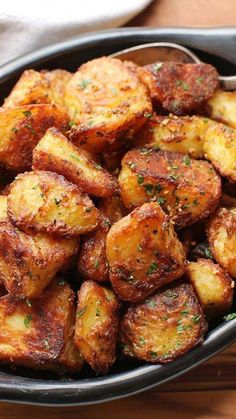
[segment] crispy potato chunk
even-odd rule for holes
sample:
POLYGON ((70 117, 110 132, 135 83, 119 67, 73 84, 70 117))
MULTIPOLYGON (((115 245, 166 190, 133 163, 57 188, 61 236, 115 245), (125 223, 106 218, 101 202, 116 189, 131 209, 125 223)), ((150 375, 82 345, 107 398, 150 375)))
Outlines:
POLYGON ((207 329, 207 325, 201 308, 194 293, 191 285, 185 284, 177 284, 159 291, 141 303, 129 307, 121 320, 120 331, 120 340, 124 354, 142 360, 154 363, 167 363, 182 355, 197 345, 202 343, 204 335, 207 329))
POLYGON ((112 144, 121 137, 128 136, 132 136, 146 121, 145 115, 149 114, 153 110, 146 86, 140 81, 136 73, 136 67, 134 63, 122 62, 120 60, 107 57, 102 57, 83 64, 71 79, 67 85, 65 95, 65 100, 71 119, 79 126, 73 125, 70 137, 77 146, 85 144, 98 152, 103 150, 107 145, 112 144))
POLYGON ((148 148, 141 149, 133 149, 126 154, 122 161, 122 169, 118 178, 121 190, 121 196, 124 203, 128 209, 132 209, 150 200, 157 200, 169 214, 176 226, 180 228, 190 225, 200 219, 206 218, 217 206, 220 198, 221 190, 221 181, 211 164, 205 161, 190 159, 188 155, 148 148))
POLYGON ((73 342, 73 330, 75 318, 75 297, 73 292, 68 285, 63 281, 56 282, 46 290, 41 298, 32 301, 16 300, 12 295, 7 295, 0 298, 0 362, 24 366, 36 369, 57 371, 61 374, 68 372, 75 373, 81 369, 83 362, 81 357, 73 342))
POLYGON ((159 62, 139 68, 139 74, 144 83, 148 86, 153 103, 158 105, 162 105, 164 109, 177 115, 182 115, 187 113, 191 113, 199 108, 204 101, 211 97, 219 85, 219 76, 215 68, 208 64, 187 64, 176 62, 168 62, 158 63, 159 62))
POLYGON ((8 219, 7 208, 7 196, 3 195, 0 195, 0 222, 5 221, 9 220, 8 219))
POLYGON ((114 290, 122 300, 137 302, 141 300, 161 286, 178 278, 184 273, 185 267, 185 255, 183 247, 177 237, 172 224, 169 221, 168 217, 156 202, 152 202, 135 209, 132 213, 115 223, 108 232, 106 246, 107 256, 110 268, 110 280, 114 290))
POLYGON ((84 359, 97 373, 104 374, 108 371, 109 367, 114 363, 116 355, 116 345, 118 326, 118 310, 119 306, 118 301, 115 295, 111 290, 100 285, 92 281, 85 281, 82 285, 78 293, 78 303, 74 339, 76 347, 78 348, 84 359))
POLYGON ((97 227, 99 220, 99 212, 88 197, 82 193, 77 186, 69 182, 62 176, 52 172, 42 171, 31 171, 17 176, 15 180, 11 185, 10 192, 8 196, 8 213, 13 223, 25 231, 32 230, 51 233, 59 236, 66 237, 78 236, 80 234, 85 234, 93 230, 97 227))
POLYGON ((205 157, 211 162, 221 175, 226 177, 233 182, 236 182, 236 130, 233 129, 225 125, 212 121, 205 133, 204 137, 204 141, 203 145, 205 157))
POLYGON ((10 107, 21 106, 31 104, 44 104, 49 103, 61 106, 64 106, 64 97, 65 87, 72 75, 72 74, 64 70, 59 69, 51 71, 43 71, 39 72, 32 69, 24 71, 8 97, 5 99, 3 107, 10 107))
POLYGON ((214 93, 214 94, 206 103, 207 114, 212 118, 229 125, 233 128, 236 128, 236 105, 235 107, 236 99, 236 91, 231 92, 221 91, 220 90, 214 93))
POLYGON ((40 139, 45 133, 48 128, 54 126, 60 130, 64 131, 68 125, 69 119, 64 109, 48 104, 43 105, 30 105, 12 108, 0 108, 0 124, 1 128, 0 137, 0 162, 5 168, 14 172, 22 172, 31 168, 32 158, 32 151, 40 139))
POLYGON ((227 272, 220 267, 219 265, 208 259, 200 259, 195 262, 189 262, 187 269, 188 277, 197 295, 207 320, 211 320, 215 318, 220 317, 227 313, 232 305, 234 282, 227 272))
MULTIPOLYGON (((71 257, 77 253, 79 245, 78 239, 69 239, 54 238, 51 236, 40 233, 27 234, 12 225, 8 219, 4 219, 1 213, 0 220, 0 277, 9 293, 17 297, 24 297, 35 298, 39 297, 44 289, 51 281, 58 272, 63 269, 69 264, 71 257)), ((0 197, 6 200, 8 197, 0 197)))
POLYGON ((49 170, 60 174, 73 183, 80 187, 80 189, 87 193, 100 197, 111 196, 115 191, 117 187, 117 183, 116 179, 88 156, 84 151, 77 148, 61 133, 56 128, 50 128, 39 142, 33 153, 33 169, 37 170, 49 170))
POLYGON ((208 223, 207 229, 207 233, 210 246, 212 253, 215 259, 232 277, 236 278, 236 208, 232 208, 228 209, 224 208, 219 208, 216 212, 211 218, 208 223))
POLYGON ((106 253, 106 240, 107 234, 112 224, 116 222, 125 215, 125 210, 118 195, 101 200, 98 208, 99 208, 101 215, 101 220, 96 231, 91 233, 85 237, 82 243, 81 249, 78 262, 78 271, 83 277, 101 282, 109 280, 109 268, 106 253))
POLYGON ((164 150, 186 154, 193 158, 204 158, 202 137, 210 121, 209 119, 197 116, 192 116, 178 117, 174 115, 170 115, 167 117, 154 115, 149 120, 141 129, 137 134, 134 140, 135 145, 141 146, 148 145, 164 150))

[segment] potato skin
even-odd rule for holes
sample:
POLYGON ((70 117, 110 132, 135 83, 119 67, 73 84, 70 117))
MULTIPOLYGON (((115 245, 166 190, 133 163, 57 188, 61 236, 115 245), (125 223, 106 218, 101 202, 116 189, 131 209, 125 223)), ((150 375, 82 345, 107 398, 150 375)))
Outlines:
POLYGON ((89 194, 100 197, 111 196, 117 188, 117 183, 116 179, 88 156, 84 151, 77 148, 61 133, 56 128, 50 128, 39 142, 33 152, 33 170, 41 170, 52 171, 62 175, 68 180, 78 186, 83 191, 89 194))
POLYGON ((201 308, 194 293, 191 285, 187 284, 173 285, 158 291, 143 302, 129 307, 121 320, 119 336, 123 352, 125 355, 153 363, 167 363, 182 355, 197 345, 202 343, 204 335, 207 329, 207 325, 201 308))
POLYGON ((236 128, 236 110, 235 106, 236 96, 236 91, 229 92, 218 90, 214 94, 206 103, 206 111, 210 118, 217 120, 225 124, 229 125, 233 128, 236 128))
POLYGON ((128 209, 132 209, 142 204, 151 200, 157 200, 169 214, 171 219, 179 229, 190 225, 201 219, 208 217, 218 204, 221 192, 221 179, 216 173, 212 165, 205 161, 189 159, 189 156, 178 153, 159 150, 150 147, 146 147, 141 149, 134 149, 128 152, 124 157, 122 161, 122 168, 118 179, 120 186, 122 199, 125 205, 128 209))
POLYGON ((134 302, 140 301, 161 286, 178 278, 185 272, 185 255, 183 247, 177 237, 172 224, 169 222, 169 218, 155 201, 150 203, 144 204, 114 224, 108 232, 106 244, 106 249, 110 270, 110 279, 113 289, 122 300, 134 302))
POLYGON ((78 293, 78 303, 76 320, 74 341, 76 346, 79 350, 86 362, 99 374, 105 374, 108 370, 110 366, 114 363, 116 355, 116 344, 118 328, 118 322, 119 318, 118 313, 119 304, 115 295, 111 290, 100 285, 92 281, 85 281, 82 285, 78 293))
POLYGON ((42 171, 31 171, 17 176, 15 180, 11 185, 10 192, 8 196, 8 214, 13 223, 25 231, 31 230, 50 233, 62 237, 72 237, 87 233, 94 230, 97 226, 99 222, 99 212, 88 197, 82 193, 77 186, 69 182, 62 176, 52 172, 42 171))
POLYGON ((119 145, 119 138, 132 136, 146 121, 145 115, 152 111, 152 107, 147 88, 138 78, 135 64, 120 61, 120 60, 108 57, 102 57, 83 64, 73 76, 67 85, 65 95, 65 102, 67 106, 70 117, 76 124, 72 126, 70 138, 76 146, 86 145, 88 147, 99 152, 115 142, 119 145))
POLYGON ((68 372, 74 373, 80 370, 83 364, 81 357, 73 342, 73 333, 75 317, 75 297, 73 292, 65 281, 55 281, 44 293, 42 297, 34 301, 17 300, 9 294, 0 298, 0 362, 3 363, 19 365, 35 369, 56 371, 61 374, 68 372))
POLYGON ((236 208, 219 208, 213 215, 208 222, 207 227, 207 234, 212 254, 221 267, 223 267, 232 277, 236 278, 236 208))
POLYGON ((153 103, 159 105, 161 104, 164 109, 177 115, 182 115, 187 113, 191 113, 199 108, 200 105, 206 100, 211 97, 219 85, 219 76, 215 68, 208 64, 194 64, 174 62, 165 62, 161 63, 155 63, 139 68, 139 75, 144 83, 148 86, 153 103))
POLYGON ((195 291, 207 320, 211 320, 222 316, 228 312, 232 304, 233 298, 233 294, 234 282, 227 272, 211 260, 207 259, 200 259, 195 262, 189 262, 187 268, 187 273, 189 280, 195 291))

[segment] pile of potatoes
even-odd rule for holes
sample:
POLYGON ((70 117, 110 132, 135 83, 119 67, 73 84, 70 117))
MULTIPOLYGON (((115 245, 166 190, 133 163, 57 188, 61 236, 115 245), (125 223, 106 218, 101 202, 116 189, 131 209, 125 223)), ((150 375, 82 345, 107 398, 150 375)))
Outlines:
POLYGON ((1 168, 0 231, 0 362, 66 374, 74 374, 81 370, 85 362, 98 374, 105 374, 117 358, 131 357, 154 363, 168 363, 203 342, 209 322, 222 319, 231 309, 236 271, 236 93, 220 91, 218 72, 209 64, 155 63, 141 68, 133 63, 107 57, 102 57, 83 64, 74 74, 61 70, 46 71, 26 70, 0 108, 0 164, 1 168))

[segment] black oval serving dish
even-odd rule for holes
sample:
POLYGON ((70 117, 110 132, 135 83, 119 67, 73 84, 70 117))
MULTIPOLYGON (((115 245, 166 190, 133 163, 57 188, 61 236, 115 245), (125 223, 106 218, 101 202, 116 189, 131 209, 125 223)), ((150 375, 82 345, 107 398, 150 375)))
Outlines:
MULTIPOLYGON (((90 404, 131 395, 173 379, 201 363, 234 342, 236 338, 236 319, 227 322, 223 321, 211 328, 203 344, 171 363, 163 366, 159 365, 142 364, 134 361, 117 362, 108 375, 104 377, 91 376, 91 372, 85 371, 84 376, 90 378, 76 377, 67 380, 53 376, 33 373, 24 369, 14 371, 2 366, 0 374, 0 400, 25 403, 52 405, 77 405, 90 404)), ((215 65, 220 73, 228 75, 236 74, 236 28, 200 29, 176 28, 149 29, 143 28, 126 28, 86 34, 68 41, 45 48, 21 57, 7 64, 0 68, 0 101, 6 96, 23 70, 27 68, 43 69, 64 68, 73 71, 83 62, 102 55, 106 55, 131 46, 149 42, 162 41, 175 42, 191 48, 204 60, 215 65)), ((234 303, 233 311, 236 308, 234 303)))

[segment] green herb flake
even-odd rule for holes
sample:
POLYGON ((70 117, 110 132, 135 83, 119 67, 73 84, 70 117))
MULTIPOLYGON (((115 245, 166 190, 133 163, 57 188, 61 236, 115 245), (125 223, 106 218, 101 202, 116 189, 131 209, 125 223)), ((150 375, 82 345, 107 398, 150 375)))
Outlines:
POLYGON ((154 65, 153 66, 154 71, 156 71, 156 72, 160 70, 162 68, 163 64, 164 63, 158 63, 154 65))
POLYGON ((19 130, 15 127, 14 127, 10 130, 13 132, 17 133, 19 130))
POLYGON ((32 322, 32 315, 31 314, 27 314, 24 320, 24 324, 27 329, 30 325, 31 320, 32 322))
POLYGON ((31 111, 26 110, 26 111, 21 112, 27 117, 32 116, 32 115, 31 111))
POLYGON ((153 115, 152 113, 148 112, 144 112, 144 117, 148 119, 151 119, 153 115))
POLYGON ((166 199, 165 198, 160 196, 161 197, 156 198, 158 199, 156 200, 159 205, 163 205, 166 201, 166 199))
POLYGON ((131 170, 135 170, 136 166, 134 163, 129 163, 129 166, 131 170))
POLYGON ((209 248, 206 247, 204 251, 206 257, 213 260, 213 256, 209 248))
POLYGON ((84 308, 78 311, 76 317, 79 318, 86 312, 87 308, 87 306, 84 307, 84 308))
POLYGON ((98 259, 97 258, 94 262, 94 268, 97 269, 98 269, 98 268, 100 264, 98 259))
POLYGON ((83 90, 87 88, 87 87, 91 82, 91 80, 87 79, 83 79, 79 84, 79 86, 78 84, 79 88, 83 90))
POLYGON ((68 125, 71 129, 72 126, 76 125, 75 121, 72 120, 68 122, 68 125))
POLYGON ((157 357, 157 352, 153 351, 149 351, 149 355, 152 357, 157 357))
POLYGON ((165 294, 166 294, 167 297, 176 298, 179 296, 178 292, 171 290, 167 290, 165 294))
POLYGON ((145 190, 148 195, 153 195, 154 186, 150 184, 143 184, 143 186, 145 190))
POLYGON ((80 158, 72 154, 70 154, 70 157, 79 162, 81 162, 80 158))
POLYGON ((89 207, 85 207, 84 211, 88 213, 91 212, 91 208, 89 207))
POLYGON ((92 120, 88 121, 87 124, 88 126, 92 126, 94 123, 94 121, 92 120))
POLYGON ((224 320, 229 321, 235 319, 236 319, 236 312, 232 313, 231 313, 225 316, 224 315, 224 320))
POLYGON ((146 275, 150 275, 154 273, 156 270, 157 272, 158 266, 156 262, 152 262, 147 271, 146 270, 146 275))
POLYGON ((162 191, 163 187, 162 189, 162 186, 159 184, 156 185, 156 190, 158 193, 162 191))
POLYGON ((100 312, 99 308, 96 308, 96 317, 100 317, 100 312))
POLYGON ((196 81, 198 84, 202 84, 202 83, 204 79, 204 78, 200 76, 200 77, 197 78, 196 81))
POLYGON ((94 163, 94 167, 98 170, 102 170, 102 166, 100 164, 94 163))
POLYGON ((199 201, 196 199, 193 200, 193 205, 195 206, 199 205, 199 201))
POLYGON ((146 342, 143 336, 140 336, 139 340, 142 345, 143 343, 143 346, 146 342))
POLYGON ((190 167, 191 163, 190 157, 187 155, 186 154, 183 158, 183 162, 185 166, 190 167))
POLYGON ((144 177, 142 175, 138 174, 136 175, 137 177, 137 182, 139 185, 143 184, 144 180, 144 177))
POLYGON ((137 248, 138 251, 141 252, 143 251, 143 248, 141 244, 139 244, 137 248))
POLYGON ((199 315, 196 315, 192 316, 191 321, 193 322, 191 323, 198 324, 201 319, 201 315, 197 314, 199 315))
POLYGON ((63 286, 65 283, 64 279, 59 279, 57 282, 57 283, 59 286, 63 286))
POLYGON ((188 310, 182 310, 180 313, 181 315, 186 316, 190 313, 189 312, 188 310))
POLYGON ((117 89, 113 87, 110 87, 110 89, 113 94, 117 94, 117 89))

